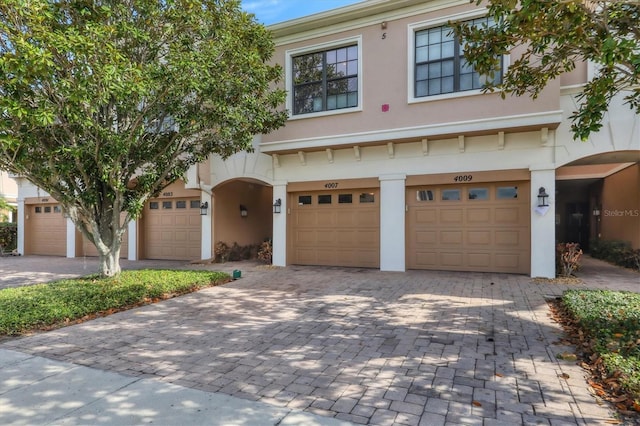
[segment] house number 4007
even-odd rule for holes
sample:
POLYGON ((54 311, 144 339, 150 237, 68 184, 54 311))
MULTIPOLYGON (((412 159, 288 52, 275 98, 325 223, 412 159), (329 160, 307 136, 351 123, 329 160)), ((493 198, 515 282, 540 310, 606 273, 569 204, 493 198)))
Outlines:
POLYGON ((324 186, 325 188, 330 189, 336 189, 338 187, 338 183, 336 182, 332 182, 330 183, 326 183, 324 186))

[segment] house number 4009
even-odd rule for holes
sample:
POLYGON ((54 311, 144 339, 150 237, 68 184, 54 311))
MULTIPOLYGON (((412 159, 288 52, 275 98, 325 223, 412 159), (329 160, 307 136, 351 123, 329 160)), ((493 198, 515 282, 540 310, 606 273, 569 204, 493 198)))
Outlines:
POLYGON ((459 176, 455 176, 453 180, 456 182, 468 182, 472 181, 472 175, 457 175, 459 176))
POLYGON ((324 186, 325 188, 330 189, 336 189, 338 187, 338 183, 336 182, 332 182, 330 183, 326 183, 324 186))

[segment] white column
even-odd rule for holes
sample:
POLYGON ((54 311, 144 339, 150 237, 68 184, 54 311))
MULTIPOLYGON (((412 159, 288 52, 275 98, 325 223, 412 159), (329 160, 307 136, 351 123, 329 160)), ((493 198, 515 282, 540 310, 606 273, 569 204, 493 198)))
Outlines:
POLYGON ((380 176, 380 269, 383 271, 405 271, 405 185, 406 175, 402 174, 388 175, 380 176))
POLYGON ((76 258, 76 230, 75 225, 70 218, 66 218, 66 258, 76 258))
POLYGON ((25 208, 25 203, 24 198, 18 198, 17 203, 17 250, 19 254, 24 255, 25 253, 25 222, 29 220, 26 213, 25 208))
POLYGON ((531 277, 555 278, 555 219, 556 215, 555 208, 555 168, 551 167, 531 168, 531 202, 530 206, 531 210, 531 277), (538 194, 541 186, 549 196, 547 203, 549 208, 538 207, 538 194))
POLYGON ((206 215, 201 215, 201 259, 209 259, 213 256, 212 251, 212 230, 214 206, 214 200, 210 193, 203 191, 201 193, 201 203, 208 203, 209 208, 206 215))
POLYGON ((127 236, 128 250, 128 254, 127 259, 133 261, 138 260, 137 251, 137 220, 133 220, 128 223, 127 236))
POLYGON ((278 182, 273 185, 273 204, 279 199, 281 203, 281 213, 273 213, 273 221, 272 264, 278 266, 286 266, 286 247, 287 237, 286 233, 287 227, 287 219, 290 213, 287 203, 287 183, 278 182))

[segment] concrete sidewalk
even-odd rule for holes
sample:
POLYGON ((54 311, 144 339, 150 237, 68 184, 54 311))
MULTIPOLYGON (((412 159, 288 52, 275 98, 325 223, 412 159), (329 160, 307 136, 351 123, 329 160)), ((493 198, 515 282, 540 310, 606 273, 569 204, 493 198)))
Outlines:
POLYGON ((151 379, 143 379, 47 359, 0 348, 0 425, 140 425, 145 424, 170 425, 348 425, 346 422, 258 402, 245 400, 222 394, 206 392, 166 383, 151 379))

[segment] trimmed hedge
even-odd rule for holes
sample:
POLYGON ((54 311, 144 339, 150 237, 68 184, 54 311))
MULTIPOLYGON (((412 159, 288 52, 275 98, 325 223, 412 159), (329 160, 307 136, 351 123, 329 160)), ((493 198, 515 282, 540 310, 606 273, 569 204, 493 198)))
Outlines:
POLYGON ((0 247, 2 247, 2 251, 6 252, 11 251, 17 248, 17 223, 0 223, 0 247))
POLYGON ((640 249, 633 249, 629 242, 613 240, 609 241, 603 240, 592 241, 590 245, 590 256, 624 267, 640 271, 640 249))

